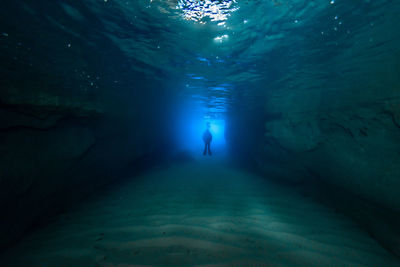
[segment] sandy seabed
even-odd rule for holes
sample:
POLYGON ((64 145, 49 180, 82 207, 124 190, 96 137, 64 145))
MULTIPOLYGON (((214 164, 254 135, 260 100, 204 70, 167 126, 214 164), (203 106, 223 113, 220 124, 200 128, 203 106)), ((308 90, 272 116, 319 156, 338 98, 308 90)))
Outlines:
POLYGON ((48 226, 28 235, 18 244, 1 255, 0 266, 222 266, 400 266, 400 261, 382 247, 347 218, 291 189, 268 182, 264 178, 232 168, 222 163, 201 162, 180 164, 147 173, 92 197, 79 206, 60 216, 48 226))

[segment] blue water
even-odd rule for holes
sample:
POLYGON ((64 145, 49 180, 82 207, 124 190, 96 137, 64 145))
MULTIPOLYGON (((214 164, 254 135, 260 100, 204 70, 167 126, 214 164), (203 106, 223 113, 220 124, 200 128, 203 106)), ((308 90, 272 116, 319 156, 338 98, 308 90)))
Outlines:
POLYGON ((400 121, 400 27, 398 21, 400 1, 387 0, 59 0, 4 0, 0 9, 0 209, 4 211, 0 227, 0 261, 10 266, 42 266, 43 260, 48 260, 44 266, 78 266, 117 266, 127 264, 190 266, 198 264, 253 266, 337 266, 342 265, 383 266, 396 265, 400 254, 397 221, 400 221, 398 190, 398 129, 400 121), (213 136, 211 147, 213 156, 203 155, 204 144, 201 138, 208 122, 213 136))
POLYGON ((183 101, 199 103, 202 114, 220 117, 234 104, 255 105, 265 91, 283 87, 298 90, 310 90, 321 87, 333 88, 356 83, 359 77, 379 70, 382 66, 378 63, 390 59, 399 42, 399 30, 395 22, 400 3, 391 0, 369 1, 215 1, 219 4, 189 8, 193 1, 147 1, 112 0, 108 1, 87 0, 74 3, 67 1, 40 2, 20 1, 7 3, 7 7, 2 10, 0 47, 3 61, 2 75, 13 76, 12 68, 19 68, 24 71, 14 78, 39 76, 44 91, 54 83, 59 85, 56 93, 51 87, 51 93, 62 95, 82 95, 87 98, 97 98, 101 95, 123 94, 127 90, 133 90, 140 79, 149 79, 153 83, 159 82, 172 94, 184 94, 183 101), (196 19, 196 8, 203 11, 196 19), (224 15, 212 17, 213 12, 224 15))

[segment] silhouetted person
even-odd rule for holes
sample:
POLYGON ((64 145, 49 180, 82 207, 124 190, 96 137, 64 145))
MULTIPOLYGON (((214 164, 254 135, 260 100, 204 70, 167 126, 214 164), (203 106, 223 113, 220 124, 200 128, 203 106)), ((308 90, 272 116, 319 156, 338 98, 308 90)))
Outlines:
POLYGON ((207 129, 204 131, 203 136, 203 140, 205 144, 205 146, 204 150, 203 155, 206 155, 208 150, 208 155, 212 156, 211 155, 210 144, 212 140, 212 135, 209 129, 210 129, 210 123, 207 123, 207 129))

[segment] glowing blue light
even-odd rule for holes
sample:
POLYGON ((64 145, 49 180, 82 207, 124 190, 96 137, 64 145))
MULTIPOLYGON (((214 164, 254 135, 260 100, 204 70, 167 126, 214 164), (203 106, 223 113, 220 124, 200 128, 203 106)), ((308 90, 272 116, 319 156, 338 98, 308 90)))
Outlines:
POLYGON ((221 134, 221 128, 222 128, 220 124, 215 124, 215 122, 212 124, 210 124, 210 130, 213 134, 214 132, 214 135, 218 135, 221 134))
POLYGON ((207 125, 206 124, 208 121, 210 124, 210 131, 213 136, 213 140, 214 146, 220 146, 225 144, 224 129, 225 131, 225 121, 223 120, 206 119, 203 121, 203 125, 207 125))
POLYGON ((195 155, 202 157, 202 152, 204 148, 204 143, 202 137, 204 132, 207 128, 207 122, 211 123, 209 129, 213 137, 211 145, 211 150, 216 153, 213 155, 220 155, 225 149, 226 142, 225 141, 225 136, 224 132, 225 128, 225 121, 208 118, 203 118, 200 116, 196 116, 195 112, 193 114, 188 113, 183 115, 179 124, 180 125, 177 129, 177 138, 179 142, 182 149, 191 151, 195 155))

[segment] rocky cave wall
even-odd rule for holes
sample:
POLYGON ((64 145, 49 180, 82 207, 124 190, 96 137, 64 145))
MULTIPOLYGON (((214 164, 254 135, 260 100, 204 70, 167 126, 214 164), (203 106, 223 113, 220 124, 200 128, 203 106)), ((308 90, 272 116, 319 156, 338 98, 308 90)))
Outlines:
MULTIPOLYGON (((87 102, 79 102, 79 97, 74 99, 74 106, 72 107, 65 103, 66 97, 59 98, 59 102, 55 103, 50 100, 31 99, 23 103, 13 103, 2 100, 0 111, 1 120, 0 133, 0 207, 2 211, 0 238, 0 245, 5 245, 20 235, 37 219, 53 210, 60 210, 102 185, 119 178, 134 174, 150 158, 155 160, 160 158, 160 150, 165 144, 166 136, 159 136, 165 130, 158 127, 165 114, 148 108, 157 101, 150 98, 141 97, 141 104, 136 103, 132 108, 108 111, 107 108, 87 108, 94 104, 99 107, 103 104, 99 101, 87 102), (146 116, 151 112, 152 116, 146 116)), ((115 107, 123 102, 114 97, 115 107)), ((165 106, 159 102, 160 108, 165 106)))
MULTIPOLYGON (((289 182, 301 182, 312 177, 333 185, 341 187, 356 195, 394 210, 400 211, 400 80, 400 37, 398 29, 391 24, 397 12, 393 9, 386 11, 384 16, 379 16, 371 23, 360 23, 359 28, 328 36, 332 41, 320 43, 318 36, 309 36, 296 44, 296 49, 288 47, 282 57, 282 61, 291 63, 281 64, 275 78, 251 86, 255 90, 261 90, 263 95, 257 101, 263 106, 261 114, 249 110, 255 102, 247 102, 247 112, 231 112, 230 120, 231 128, 244 132, 229 136, 235 145, 242 143, 241 150, 252 151, 248 154, 267 175, 289 182), (256 121, 252 125, 261 124, 262 128, 257 136, 250 138, 258 141, 245 144, 239 136, 247 136, 250 129, 257 130, 254 126, 249 125, 248 121, 256 121)), ((271 50, 271 54, 279 53, 271 50)))
POLYGON ((168 133, 162 122, 168 121, 169 95, 164 89, 162 73, 155 79, 130 68, 141 63, 128 60, 117 44, 107 37, 108 31, 91 11, 82 6, 81 10, 85 16, 83 22, 71 20, 58 3, 31 3, 27 1, 13 1, 0 11, 0 22, 4 31, 0 43, 0 206, 1 213, 0 228, 0 248, 5 247, 19 237, 37 221, 59 211, 103 185, 122 177, 131 176, 151 160, 156 161, 161 157, 160 149, 165 146, 168 133))
POLYGON ((297 44, 297 48, 292 50, 288 49, 282 59, 293 64, 279 64, 285 68, 280 69, 275 79, 266 80, 258 84, 251 85, 252 90, 262 92, 256 102, 243 100, 245 108, 239 109, 233 106, 227 123, 227 137, 233 153, 251 162, 267 177, 285 183, 309 187, 313 184, 318 184, 315 195, 326 194, 321 198, 332 197, 329 201, 353 218, 384 246, 396 254, 400 255, 399 233, 398 228, 400 209, 400 69, 400 38, 398 30, 392 26, 395 11, 387 11, 377 22, 360 26, 356 34, 346 34, 335 36, 329 44, 322 47, 316 38, 312 36, 297 44), (256 104, 263 107, 257 111, 251 108, 256 104))

